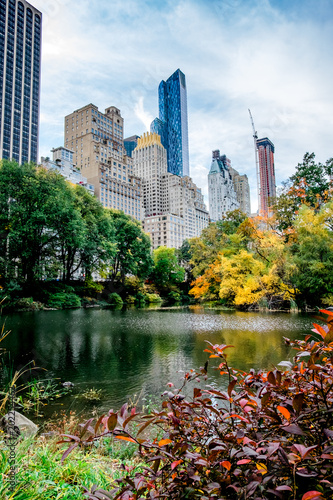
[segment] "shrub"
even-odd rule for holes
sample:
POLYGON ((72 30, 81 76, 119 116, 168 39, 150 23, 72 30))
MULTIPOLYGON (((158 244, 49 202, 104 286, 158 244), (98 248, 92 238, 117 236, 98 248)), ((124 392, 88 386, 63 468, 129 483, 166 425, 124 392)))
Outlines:
POLYGON ((167 296, 168 300, 171 302, 179 302, 181 297, 179 292, 174 291, 170 291, 167 296))
POLYGON ((129 424, 140 417, 133 409, 129 415, 125 404, 119 412, 101 416, 93 428, 93 418, 81 426, 80 436, 67 436, 66 441, 71 447, 63 453, 63 459, 77 446, 84 447, 103 437, 110 436, 137 444, 141 457, 148 465, 132 479, 126 472, 112 491, 103 492, 95 487, 85 494, 91 500, 100 499, 102 494, 107 498, 130 499, 148 498, 193 499, 265 499, 269 498, 315 500, 332 498, 333 494, 333 312, 321 311, 328 315, 327 326, 314 325, 314 336, 308 335, 304 340, 292 341, 285 339, 296 351, 293 363, 287 361, 279 363, 287 370, 274 369, 268 372, 252 370, 248 373, 235 370, 228 366, 226 350, 233 346, 208 344, 210 357, 219 360, 218 368, 226 383, 226 391, 209 385, 204 388, 194 387, 192 399, 184 396, 183 389, 190 382, 207 379, 207 364, 198 373, 192 370, 185 374, 183 387, 166 392, 161 408, 142 418, 140 427, 136 433, 131 432, 129 424), (153 440, 143 438, 144 432, 151 425, 159 436, 153 440))
POLYGON ((73 308, 81 307, 81 303, 80 299, 76 294, 72 293, 58 292, 59 293, 49 294, 49 296, 47 302, 49 307, 58 309, 73 308))
POLYGON ((121 297, 116 293, 115 292, 110 294, 109 293, 108 299, 109 303, 114 306, 121 306, 123 305, 123 301, 121 297))
POLYGON ((134 304, 136 299, 132 295, 128 295, 126 298, 126 303, 129 304, 134 304))
POLYGON ((135 297, 136 301, 140 304, 141 304, 141 305, 145 303, 145 295, 143 293, 139 292, 138 292, 135 297))
POLYGON ((158 294, 154 293, 145 293, 144 298, 145 301, 149 303, 157 303, 161 302, 162 299, 161 298, 158 294))
POLYGON ((99 283, 94 282, 93 280, 89 278, 85 280, 84 285, 84 294, 95 298, 100 294, 102 293, 103 289, 103 285, 99 283))

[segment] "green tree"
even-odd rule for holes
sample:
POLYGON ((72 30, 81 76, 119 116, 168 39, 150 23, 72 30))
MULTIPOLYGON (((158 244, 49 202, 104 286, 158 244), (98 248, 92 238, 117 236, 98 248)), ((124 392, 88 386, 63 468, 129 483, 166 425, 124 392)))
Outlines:
POLYGON ((300 207, 304 204, 317 209, 331 198, 332 192, 333 158, 327 160, 325 164, 315 162, 315 153, 306 153, 303 158, 303 162, 297 165, 295 173, 285 182, 273 208, 275 213, 279 229, 289 234, 292 230, 293 223, 300 207))
POLYGON ((161 294, 165 296, 172 292, 179 292, 179 286, 184 280, 185 276, 185 272, 184 268, 178 265, 175 249, 162 246, 153 251, 154 268, 153 273, 153 280, 156 287, 161 294))
POLYGON ((85 189, 81 186, 76 186, 74 190, 75 196, 75 208, 80 214, 83 224, 83 244, 78 248, 80 256, 77 264, 76 269, 81 266, 84 270, 87 279, 91 278, 92 273, 96 271, 101 272, 107 272, 113 265, 116 258, 117 245, 116 240, 116 233, 114 221, 112 216, 108 210, 104 209, 101 203, 85 189))
POLYGON ((228 235, 233 234, 237 231, 239 227, 248 217, 246 214, 239 209, 237 209, 232 211, 228 211, 224 217, 220 220, 216 222, 217 226, 223 234, 228 235))
POLYGON ((0 169, 0 219, 2 239, 2 253, 1 272, 7 280, 16 275, 19 279, 31 283, 49 275, 56 275, 59 267, 56 257, 56 241, 58 237, 57 227, 59 220, 62 220, 68 208, 68 194, 69 188, 64 180, 59 174, 38 169, 33 165, 27 165, 19 166, 14 162, 3 160, 0 169))
POLYGON ((290 266, 289 268, 290 280, 300 293, 297 299, 300 306, 304 308, 308 305, 312 306, 322 304, 333 305, 333 201, 330 201, 318 211, 312 208, 305 206, 302 207, 298 216, 295 221, 295 241, 290 247, 290 266))
POLYGON ((124 284, 126 275, 133 275, 143 280, 147 278, 151 271, 152 267, 151 248, 151 244, 149 236, 142 231, 141 224, 136 220, 120 211, 114 210, 110 210, 110 215, 115 228, 116 252, 113 262, 109 269, 109 277, 112 284, 118 282, 124 284))

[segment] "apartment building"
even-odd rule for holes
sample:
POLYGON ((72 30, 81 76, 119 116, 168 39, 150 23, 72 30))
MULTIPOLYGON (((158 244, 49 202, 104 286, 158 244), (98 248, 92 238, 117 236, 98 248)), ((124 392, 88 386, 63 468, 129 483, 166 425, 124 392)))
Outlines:
POLYGON ((70 183, 74 185, 80 185, 86 189, 90 194, 94 195, 94 186, 87 182, 87 178, 84 177, 79 169, 77 169, 73 162, 73 152, 66 148, 62 147, 58 147, 51 150, 53 156, 52 160, 47 157, 41 157, 41 165, 47 169, 55 171, 59 173, 70 183))
POLYGON ((143 221, 143 229, 150 234, 153 249, 163 246, 174 248, 179 248, 185 239, 199 236, 203 228, 207 226, 209 216, 205 206, 203 196, 200 189, 195 185, 189 176, 181 177, 168 172, 167 153, 161 142, 160 136, 156 133, 146 133, 138 140, 138 144, 133 153, 134 171, 136 175, 142 178, 144 214, 143 221))
POLYGON ((100 200, 104 207, 118 209, 138 220, 142 219, 143 213, 141 190, 141 179, 133 173, 133 161, 126 153, 124 145, 124 122, 119 109, 114 106, 108 107, 103 114, 94 104, 88 104, 65 117, 64 125, 65 147, 73 151, 73 161, 82 174, 95 188, 95 196, 100 200))

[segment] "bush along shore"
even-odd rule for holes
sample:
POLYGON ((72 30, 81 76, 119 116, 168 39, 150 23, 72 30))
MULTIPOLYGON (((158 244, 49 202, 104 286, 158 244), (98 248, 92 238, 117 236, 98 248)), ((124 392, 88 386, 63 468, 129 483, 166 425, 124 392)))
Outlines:
POLYGON ((136 306, 141 307, 152 304, 161 304, 163 301, 171 304, 175 302, 163 298, 155 291, 141 282, 132 284, 137 280, 128 278, 125 285, 121 288, 112 286, 109 282, 94 282, 93 280, 77 281, 73 281, 68 284, 56 281, 41 282, 28 286, 11 283, 0 291, 0 295, 3 299, 1 308, 5 311, 27 311, 50 310, 84 308, 96 307, 109 308, 117 308, 125 306, 136 306))
POLYGON ((325 325, 314 324, 314 330, 302 340, 284 340, 294 351, 293 361, 281 361, 278 367, 269 371, 245 372, 233 369, 228 363, 227 353, 232 346, 207 344, 207 363, 197 371, 191 370, 185 373, 182 386, 178 389, 169 384, 160 407, 151 410, 150 414, 141 414, 125 405, 117 412, 111 410, 105 415, 97 416, 79 424, 74 419, 53 426, 52 432, 40 436, 34 441, 22 441, 18 448, 18 478, 22 481, 17 491, 10 496, 6 490, 9 470, 7 453, 2 449, 0 460, 3 482, 0 490, 4 499, 66 499, 87 498, 91 500, 112 499, 124 500, 150 498, 195 499, 237 499, 328 500, 333 498, 333 315, 331 311, 322 310, 325 325), (207 385, 209 373, 215 366, 221 374, 221 385, 227 389, 222 391, 217 385, 207 385), (184 388, 191 383, 192 397, 184 396, 184 388))

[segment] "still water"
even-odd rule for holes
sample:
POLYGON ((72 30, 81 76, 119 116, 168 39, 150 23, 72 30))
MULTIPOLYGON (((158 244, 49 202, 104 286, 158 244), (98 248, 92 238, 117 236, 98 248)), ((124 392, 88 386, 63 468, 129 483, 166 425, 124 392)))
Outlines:
MULTIPOLYGON (((59 377, 64 381, 72 381, 75 385, 73 394, 54 403, 50 409, 72 408, 80 412, 84 403, 74 396, 89 388, 102 389, 104 398, 95 405, 100 412, 118 408, 127 401, 145 398, 156 400, 165 389, 168 382, 179 384, 182 371, 203 366, 208 355, 203 352, 207 345, 206 340, 214 344, 230 344, 235 346, 227 350, 229 364, 238 369, 246 370, 262 368, 269 369, 281 361, 292 358, 292 351, 284 345, 283 337, 300 338, 310 332, 312 321, 310 317, 297 314, 261 313, 209 310, 198 307, 181 309, 134 309, 122 311, 91 309, 86 310, 46 311, 8 315, 6 319, 6 330, 12 330, 2 346, 9 350, 15 366, 22 366, 34 359, 37 366, 45 368, 49 377, 59 377)), ((209 370, 210 380, 219 384, 219 374, 212 368, 217 363, 211 360, 209 370)))

